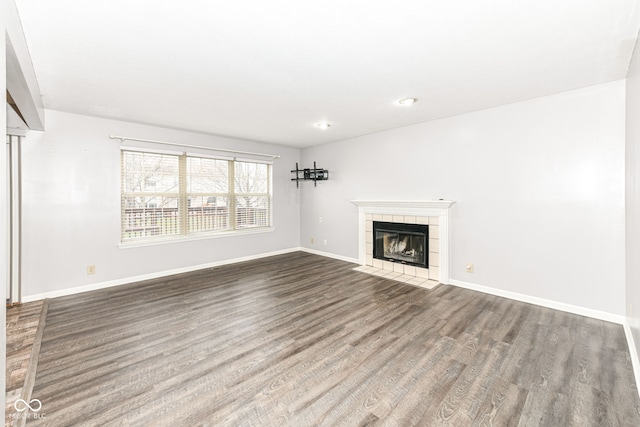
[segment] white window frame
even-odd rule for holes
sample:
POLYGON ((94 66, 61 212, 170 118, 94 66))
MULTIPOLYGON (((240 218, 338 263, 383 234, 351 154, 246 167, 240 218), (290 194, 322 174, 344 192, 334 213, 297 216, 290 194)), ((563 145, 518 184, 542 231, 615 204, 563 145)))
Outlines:
POLYGON ((197 153, 191 153, 121 146, 121 160, 120 213, 120 247, 135 247, 193 240, 207 239, 268 232, 273 232, 273 162, 253 159, 245 159, 206 155, 197 153), (178 234, 142 236, 138 237, 126 237, 125 218, 126 212, 124 201, 126 197, 137 196, 146 193, 125 192, 124 183, 124 158, 126 152, 136 152, 146 154, 160 154, 177 157, 179 166, 178 175, 179 182, 178 201, 178 220, 180 224, 178 234), (189 196, 195 193, 188 193, 187 184, 187 158, 198 158, 228 161, 228 193, 215 193, 227 198, 228 218, 228 227, 221 229, 189 232, 188 227, 189 196), (235 185, 234 166, 238 162, 246 162, 267 165, 267 192, 259 193, 241 193, 245 195, 268 196, 266 219, 266 225, 239 227, 236 222, 237 216, 235 201, 237 194, 234 187, 235 185))

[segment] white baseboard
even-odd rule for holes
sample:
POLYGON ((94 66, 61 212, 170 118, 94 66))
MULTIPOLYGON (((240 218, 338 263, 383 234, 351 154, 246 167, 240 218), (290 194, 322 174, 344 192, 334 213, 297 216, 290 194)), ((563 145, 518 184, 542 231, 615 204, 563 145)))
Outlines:
POLYGON ((574 314, 590 317, 601 320, 624 325, 626 319, 624 316, 587 308, 545 299, 518 293, 489 287, 452 279, 451 284, 456 286, 497 296, 511 299, 558 310, 574 314))
MULTIPOLYGON (((287 249, 243 257, 219 261, 158 272, 91 284, 72 288, 25 296, 22 298, 22 302, 27 302, 69 295, 152 279, 209 268, 252 260, 299 251, 305 252, 352 263, 359 264, 359 259, 334 254, 303 247, 296 247, 287 249)), ((628 329, 628 324, 624 316, 618 315, 531 296, 452 279, 451 284, 456 286, 489 294, 538 305, 571 313, 590 317, 623 325, 628 329)), ((629 337, 631 337, 629 328, 629 337)))
POLYGON ((629 349, 634 374, 638 393, 640 394, 640 360, 638 354, 638 349, 635 344, 635 340, 634 340, 631 327, 626 317, 623 325, 629 349))
POLYGON ((308 248, 303 247, 299 247, 298 250, 309 253, 317 255, 335 259, 347 262, 359 264, 359 259, 355 258, 352 258, 348 257, 320 251, 308 248))
POLYGON ((282 250, 244 257, 191 266, 147 274, 91 284, 77 287, 54 291, 31 295, 23 296, 22 301, 23 303, 51 298, 66 296, 96 290, 108 288, 141 281, 159 278, 171 275, 185 273, 198 270, 247 261, 304 250, 298 247, 282 250))
POLYGON ((545 299, 493 288, 452 279, 451 284, 460 287, 493 295, 533 304, 566 312, 585 316, 622 325, 624 330, 631 359, 637 389, 640 396, 640 361, 630 325, 627 318, 623 316, 577 306, 545 299))
MULTIPOLYGON (((358 259, 338 255, 302 247, 296 247, 282 250, 244 257, 220 261, 131 277, 49 292, 31 295, 23 297, 22 302, 28 302, 76 294, 96 290, 183 273, 209 268, 300 251, 352 263, 359 264, 358 259)), ((637 386, 640 391, 640 361, 630 325, 626 317, 609 313, 531 296, 452 279, 450 281, 452 285, 484 293, 572 313, 622 325, 626 336, 637 386)))

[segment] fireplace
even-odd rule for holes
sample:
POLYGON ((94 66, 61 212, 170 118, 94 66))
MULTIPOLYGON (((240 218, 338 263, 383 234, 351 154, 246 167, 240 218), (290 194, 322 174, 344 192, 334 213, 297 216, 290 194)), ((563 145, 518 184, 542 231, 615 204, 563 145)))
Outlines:
MULTIPOLYGON (((430 289, 439 283, 450 284, 449 263, 449 235, 450 211, 455 202, 441 199, 426 201, 378 201, 356 200, 352 201, 358 208, 359 240, 359 255, 360 271, 430 289), (424 231, 412 229, 404 230, 410 234, 412 241, 396 244, 396 249, 405 248, 400 251, 394 250, 395 258, 387 256, 381 259, 373 255, 384 254, 384 249, 375 249, 377 241, 374 231, 374 223, 395 223, 412 226, 417 225, 426 227, 424 249, 424 265, 418 265, 417 261, 422 261, 421 257, 408 260, 402 257, 420 253, 420 247, 414 233, 424 231)), ((394 240, 401 243, 400 237, 393 237, 399 230, 382 227, 389 233, 382 236, 382 244, 387 235, 387 243, 393 245, 394 240)))
POLYGON ((429 229, 428 225, 413 224, 389 222, 373 221, 373 234, 374 238, 373 253, 373 258, 424 268, 428 268, 429 264, 428 256, 429 252, 428 244, 429 240, 429 229))

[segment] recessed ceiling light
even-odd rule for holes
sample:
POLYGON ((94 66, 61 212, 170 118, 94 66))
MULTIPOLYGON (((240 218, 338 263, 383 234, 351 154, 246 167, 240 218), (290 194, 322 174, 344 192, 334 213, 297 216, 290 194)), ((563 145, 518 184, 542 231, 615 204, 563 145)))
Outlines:
POLYGON ((409 106, 413 104, 418 101, 416 98, 406 98, 399 100, 398 103, 405 106, 409 106))
POLYGON ((319 122, 314 125, 320 129, 324 130, 328 129, 331 125, 330 123, 324 122, 319 122))

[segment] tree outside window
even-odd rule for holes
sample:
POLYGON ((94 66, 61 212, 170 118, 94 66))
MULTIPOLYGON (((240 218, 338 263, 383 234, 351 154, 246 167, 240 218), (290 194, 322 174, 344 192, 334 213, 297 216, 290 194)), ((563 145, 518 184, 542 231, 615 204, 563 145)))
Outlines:
POLYGON ((271 164, 251 161, 238 161, 229 159, 122 150, 122 166, 122 221, 121 238, 123 242, 215 233, 272 226, 271 192, 271 164))

